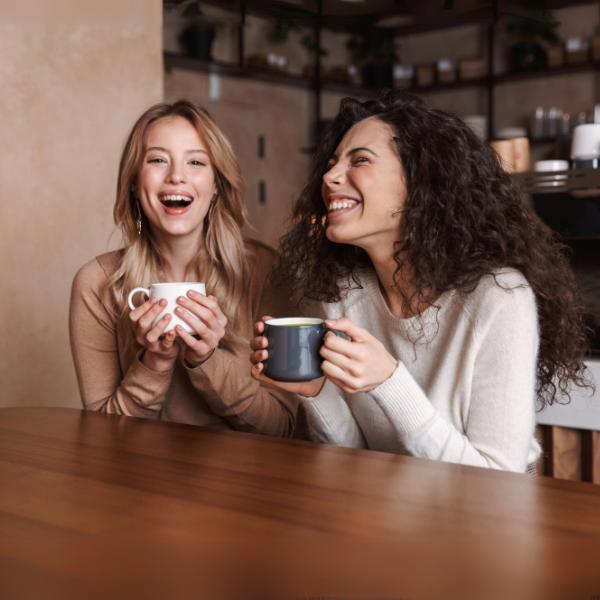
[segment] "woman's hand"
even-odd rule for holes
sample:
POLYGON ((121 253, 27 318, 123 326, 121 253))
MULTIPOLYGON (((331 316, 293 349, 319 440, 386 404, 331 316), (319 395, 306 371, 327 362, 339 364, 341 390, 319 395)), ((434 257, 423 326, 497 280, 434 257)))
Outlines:
POLYGON ((338 330, 350 337, 351 341, 338 337, 333 334, 327 334, 320 352, 324 359, 322 366, 325 376, 346 393, 353 393, 370 391, 389 379, 398 366, 398 361, 388 353, 381 342, 364 329, 359 327, 347 318, 342 318, 335 320, 325 320, 326 325, 330 328, 338 330))
POLYGON ((171 315, 167 314, 152 328, 153 322, 168 304, 165 299, 159 300, 152 298, 132 311, 129 316, 135 336, 136 341, 146 349, 140 361, 151 370, 158 372, 167 372, 172 369, 180 350, 179 346, 175 342, 176 334, 173 329, 160 340, 160 337, 172 319, 171 315))
POLYGON ((268 359, 268 352, 266 349, 268 345, 268 339, 262 335, 264 332, 264 321, 270 320, 273 317, 264 316, 261 321, 254 324, 254 331, 255 337, 251 340, 250 345, 253 351, 249 358, 252 365, 251 374, 254 379, 268 383, 281 389, 308 397, 313 397, 319 394, 325 382, 325 378, 323 377, 313 381, 305 382, 281 382, 275 381, 265 376, 262 372, 264 368, 262 361, 268 359))
POLYGON ((200 339, 196 339, 181 326, 176 326, 177 332, 186 346, 184 358, 193 369, 206 361, 217 347, 220 341, 224 337, 227 319, 221 310, 215 297, 211 296, 207 297, 190 289, 185 297, 179 297, 178 302, 185 310, 179 306, 175 310, 176 314, 192 328, 198 335, 200 339))

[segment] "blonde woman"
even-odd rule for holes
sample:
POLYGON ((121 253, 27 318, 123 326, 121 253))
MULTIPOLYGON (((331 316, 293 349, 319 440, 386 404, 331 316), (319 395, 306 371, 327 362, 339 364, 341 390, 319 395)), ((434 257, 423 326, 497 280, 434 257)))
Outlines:
POLYGON ((269 288, 267 278, 276 254, 265 245, 244 239, 240 230, 246 222, 243 181, 240 166, 226 138, 206 110, 187 101, 153 106, 140 117, 128 137, 120 163, 114 218, 125 244, 121 250, 104 254, 82 267, 74 279, 70 310, 70 338, 81 395, 85 409, 288 437, 294 430, 296 409, 294 397, 251 379, 246 366, 253 323, 265 314, 291 314, 286 299, 269 288), (192 336, 179 326, 162 336, 171 319, 168 315, 152 327, 152 323, 165 307, 166 300, 148 299, 131 312, 126 300, 131 289, 156 282, 205 281, 208 297, 189 292, 187 297, 179 297, 176 311, 199 335, 192 336), (201 319, 191 317, 182 306, 201 319))

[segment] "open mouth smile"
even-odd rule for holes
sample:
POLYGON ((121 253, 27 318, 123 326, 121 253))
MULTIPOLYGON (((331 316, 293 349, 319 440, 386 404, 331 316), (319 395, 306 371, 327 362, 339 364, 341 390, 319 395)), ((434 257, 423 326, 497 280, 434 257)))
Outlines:
POLYGON ((192 204, 194 200, 192 196, 187 194, 178 193, 176 194, 159 194, 159 200, 168 215, 179 215, 185 213, 192 204))
POLYGON ((357 206, 358 206, 359 202, 353 199, 347 198, 343 198, 331 201, 328 208, 329 212, 329 215, 340 214, 343 212, 347 212, 357 206))
POLYGON ((193 198, 190 196, 178 194, 171 195, 163 195, 158 197, 160 201, 165 207, 170 208, 181 208, 189 206, 193 202, 193 198))

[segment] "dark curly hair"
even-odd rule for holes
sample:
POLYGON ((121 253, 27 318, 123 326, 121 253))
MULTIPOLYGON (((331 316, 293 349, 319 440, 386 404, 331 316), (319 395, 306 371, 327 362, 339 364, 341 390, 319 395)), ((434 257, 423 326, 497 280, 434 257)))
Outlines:
POLYGON ((428 107, 420 97, 410 92, 385 90, 377 100, 361 102, 351 98, 342 99, 337 117, 321 136, 308 180, 295 203, 289 231, 281 240, 279 262, 272 275, 275 282, 286 285, 299 302, 309 300, 339 302, 343 289, 361 288, 356 269, 373 266, 366 251, 351 245, 331 242, 327 237, 328 215, 321 191, 323 176, 328 162, 347 131, 355 124, 369 117, 375 117, 391 127, 406 181, 407 195, 394 253, 397 265, 394 280, 399 282, 404 268, 412 294, 408 297, 395 285, 406 306, 427 305, 444 292, 454 290, 464 294, 472 292, 482 277, 505 267, 516 269, 527 279, 536 296, 539 319, 540 343, 537 366, 537 394, 539 408, 569 399, 572 386, 594 388, 588 379, 583 359, 588 348, 586 310, 570 267, 566 249, 532 210, 518 186, 501 166, 495 152, 475 135, 465 123, 452 113, 428 107))

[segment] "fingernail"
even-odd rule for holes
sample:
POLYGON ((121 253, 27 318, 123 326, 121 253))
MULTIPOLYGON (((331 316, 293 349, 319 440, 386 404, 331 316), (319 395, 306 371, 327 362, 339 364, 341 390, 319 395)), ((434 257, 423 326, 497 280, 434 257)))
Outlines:
POLYGON ((176 313, 179 314, 183 314, 183 309, 182 309, 178 307, 175 310, 176 313))
POLYGON ((178 298, 179 302, 183 304, 185 304, 187 302, 187 298, 182 296, 178 298))
POLYGON ((182 331, 182 327, 178 325, 176 327, 177 331, 182 331))
POLYGON ((192 290, 190 290, 189 289, 188 294, 190 297, 194 297, 196 294, 196 292, 192 290))
POLYGON ((326 319, 325 322, 328 326, 335 326, 337 322, 337 320, 336 319, 326 319))
POLYGON ((166 299, 162 298, 159 303, 161 307, 165 307, 168 303, 166 299))
POLYGON ((152 307, 154 305, 159 301, 155 298, 151 298, 149 302, 152 307))
POLYGON ((167 321, 170 320, 171 316, 170 314, 166 314, 163 318, 163 320, 167 321))

